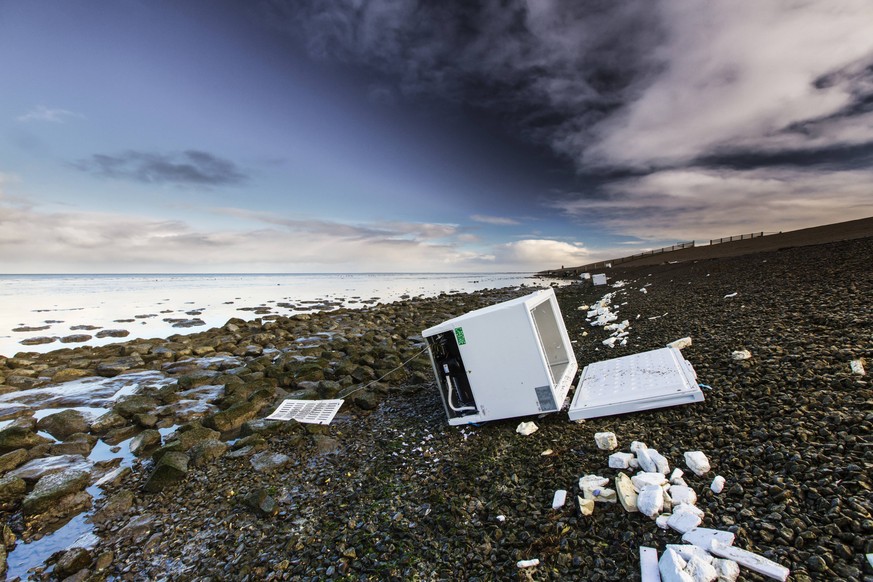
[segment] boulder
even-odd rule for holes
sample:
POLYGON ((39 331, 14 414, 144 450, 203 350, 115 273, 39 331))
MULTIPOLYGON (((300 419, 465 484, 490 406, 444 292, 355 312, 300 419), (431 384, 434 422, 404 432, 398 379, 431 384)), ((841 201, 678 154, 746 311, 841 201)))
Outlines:
POLYGON ((52 375, 52 383, 61 383, 95 375, 93 371, 77 368, 67 368, 59 371, 52 375))
POLYGON ((184 430, 178 430, 174 435, 173 440, 179 440, 182 451, 187 451, 197 444, 204 441, 219 439, 221 432, 207 428, 195 423, 196 424, 187 425, 184 430))
POLYGON ((363 391, 355 394, 351 401, 358 407, 363 410, 374 410, 379 405, 379 397, 374 393, 367 391, 363 391))
POLYGON ((43 417, 37 423, 37 429, 48 433, 59 440, 63 440, 75 433, 86 433, 89 429, 89 424, 87 419, 83 413, 77 410, 69 409, 43 417))
POLYGON ((299 422, 293 419, 289 421, 271 420, 264 418, 247 421, 242 425, 240 435, 244 437, 255 434, 259 434, 266 437, 277 434, 289 434, 303 432, 304 428, 299 422))
POLYGON ((129 490, 121 490, 112 496, 96 511, 90 519, 94 524, 102 524, 116 519, 127 512, 133 506, 135 497, 134 493, 129 490))
POLYGON ((256 489, 245 496, 243 502, 257 514, 263 516, 275 516, 278 512, 278 505, 274 499, 263 489, 256 489))
POLYGON ((96 368, 97 374, 104 377, 114 377, 126 371, 146 365, 142 358, 138 353, 135 352, 128 356, 107 359, 99 363, 96 368))
POLYGON ((159 405, 158 401, 151 397, 143 395, 135 394, 124 398, 113 407, 113 412, 127 419, 132 419, 137 415, 151 412, 159 405))
POLYGON ((159 431, 153 429, 149 429, 139 433, 139 434, 132 438, 129 445, 131 453, 138 456, 146 450, 160 444, 162 438, 159 431))
POLYGON ((247 421, 255 418, 259 411, 260 407, 250 402, 243 402, 230 407, 226 410, 205 418, 203 424, 208 427, 223 432, 229 431, 238 428, 247 421))
POLYGON ((16 502, 23 498, 26 493, 27 486, 25 481, 19 477, 14 475, 6 475, 0 479, 0 506, 16 502))
POLYGON ((33 459, 20 467, 10 472, 10 474, 20 477, 29 483, 35 483, 41 479, 46 475, 74 470, 89 472, 92 467, 92 462, 85 458, 79 455, 59 455, 33 459))
POLYGON ((91 432, 98 434, 102 434, 113 428, 121 427, 128 423, 126 419, 113 411, 109 411, 99 417, 91 423, 90 428, 91 432))
POLYGON ((65 455, 79 455, 86 457, 91 453, 92 445, 88 440, 73 440, 75 441, 70 441, 52 444, 50 447, 50 454, 54 456, 65 455))
POLYGON ((28 458, 27 450, 23 449, 16 449, 0 456, 0 474, 14 469, 26 462, 28 458))
POLYGON ((0 454, 10 452, 22 448, 27 449, 42 444, 48 444, 54 441, 36 434, 32 429, 13 423, 0 431, 0 454))
POLYGON ((252 456, 250 462, 253 468, 259 472, 271 472, 279 469, 288 464, 291 460, 289 456, 280 453, 276 453, 269 451, 263 451, 252 456))
POLYGON ((220 440, 214 439, 209 439, 197 443, 190 449, 189 453, 192 466, 202 466, 214 461, 223 455, 228 450, 228 445, 220 440))
POLYGON ((143 488, 147 493, 154 493, 162 491, 168 486, 182 480, 186 476, 188 469, 188 457, 185 453, 172 451, 163 455, 157 463, 155 468, 143 488))
POLYGON ((64 580, 68 577, 73 575, 86 568, 90 565, 93 556, 89 550, 81 547, 74 547, 65 552, 57 562, 54 568, 53 574, 60 580, 64 580))
POLYGON ((25 497, 22 503, 22 508, 25 515, 37 515, 45 512, 57 504, 61 499, 81 491, 88 485, 90 477, 90 471, 75 468, 64 471, 43 476, 37 482, 32 492, 25 497))

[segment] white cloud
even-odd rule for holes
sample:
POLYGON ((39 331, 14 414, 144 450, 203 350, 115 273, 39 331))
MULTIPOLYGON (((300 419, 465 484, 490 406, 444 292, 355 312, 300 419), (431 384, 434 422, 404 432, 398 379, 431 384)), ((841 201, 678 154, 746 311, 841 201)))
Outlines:
POLYGON ((792 169, 761 169, 749 171, 692 168, 657 172, 641 177, 614 183, 609 186, 610 198, 596 201, 568 200, 557 203, 557 207, 576 217, 595 222, 617 232, 650 240, 699 240, 760 231, 783 231, 845 221, 873 215, 873 170, 860 170, 824 173, 792 169))
MULTIPOLYGON (((667 67, 624 111, 598 127, 596 144, 579 158, 587 162, 647 167, 653 165, 679 163, 725 148, 746 146, 755 147, 804 148, 873 141, 873 125, 863 118, 850 123, 841 118, 826 119, 852 103, 852 98, 864 92, 862 71, 873 55, 873 35, 870 28, 859 23, 873 21, 873 4, 865 0, 820 3, 789 0, 765 2, 690 2, 680 1, 659 3, 662 19, 670 33, 655 53, 667 67), (819 120, 815 133, 783 131, 794 124, 819 120), (833 82, 816 85, 816 80, 832 74, 833 82)), ((577 135, 564 144, 574 152, 583 151, 590 136, 577 135)))
POLYGON ((524 270, 533 270, 537 271, 560 266, 576 266, 588 262, 591 253, 580 243, 570 243, 547 239, 525 239, 500 245, 495 248, 494 259, 495 264, 510 266, 514 265, 520 267, 524 270))
POLYGON ((503 226, 508 226, 521 224, 519 221, 511 218, 477 214, 475 214, 469 217, 473 221, 492 225, 503 226))
POLYGON ((23 122, 40 121, 58 123, 63 123, 70 118, 83 118, 84 116, 78 113, 64 109, 56 108, 49 108, 43 105, 37 105, 26 113, 17 117, 18 121, 23 122))

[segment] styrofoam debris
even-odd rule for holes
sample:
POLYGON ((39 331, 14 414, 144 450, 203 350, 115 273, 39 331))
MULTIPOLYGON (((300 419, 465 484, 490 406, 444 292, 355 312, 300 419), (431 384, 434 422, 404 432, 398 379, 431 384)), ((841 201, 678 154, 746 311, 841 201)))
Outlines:
POLYGON ((712 562, 717 574, 719 582, 734 582, 739 578, 740 572, 739 564, 732 560, 720 558, 714 558, 712 562))
POLYGON ((736 547, 722 544, 717 540, 712 540, 710 543, 709 551, 716 556, 729 559, 736 562, 740 565, 761 574, 783 582, 787 579, 790 573, 789 569, 773 561, 752 552, 736 547))
POLYGON ((526 568, 535 567, 539 565, 540 563, 539 559, 534 558, 534 559, 525 560, 521 560, 517 562, 517 568, 526 568))
POLYGON ((696 545, 705 549, 709 549, 710 541, 714 539, 725 545, 732 545, 736 536, 732 532, 707 528, 696 527, 684 533, 681 540, 687 543, 696 545))
POLYGON ((552 507, 554 509, 558 509, 564 506, 566 500, 567 490, 560 489, 555 491, 553 498, 552 507))
POLYGON ((663 474, 655 472, 639 472, 631 478, 633 484, 639 492, 646 486, 649 485, 661 486, 667 483, 666 477, 663 474))
POLYGON ((648 453, 650 458, 654 462, 656 467, 656 471, 661 473, 665 475, 669 473, 670 469, 668 460, 655 449, 648 449, 648 453))
POLYGON ((865 369, 862 360, 857 359, 850 362, 850 366, 852 374, 863 376, 866 374, 865 369))
POLYGON ((609 483, 609 479, 598 475, 589 474, 580 478, 578 484, 580 490, 584 491, 589 488, 600 488, 605 486, 609 483))
POLYGON ((684 571, 687 564, 677 553, 672 550, 668 549, 663 552, 659 561, 659 570, 662 582, 694 582, 692 578, 684 571))
POLYGON ((675 551, 686 561, 690 561, 692 557, 697 556, 709 563, 713 561, 714 557, 703 548, 693 544, 667 544, 666 547, 675 551))
POLYGON ((608 465, 610 468, 621 469, 626 469, 630 468, 630 463, 633 458, 634 460, 634 454, 622 452, 618 452, 610 455, 608 459, 608 465))
POLYGON ((497 515, 496 518, 497 521, 502 523, 505 522, 506 518, 505 515, 497 515))
POLYGON ((737 292, 733 292, 724 296, 724 299, 732 298, 737 296, 738 294, 737 292))
POLYGON ((577 502, 579 511, 582 516, 587 516, 592 514, 594 510, 595 504, 594 499, 586 499, 582 497, 577 496, 577 502))
POLYGON ((713 480, 711 484, 710 488, 715 494, 719 494, 723 491, 726 481, 724 477, 718 474, 713 480))
POLYGON ((681 504, 695 505, 697 500, 697 496, 694 490, 687 486, 674 485, 670 487, 669 493, 672 503, 676 505, 681 504))
POLYGON ((549 456, 553 454, 555 452, 551 449, 547 449, 539 454, 542 456, 549 456))
POLYGON ((610 488, 597 488, 592 491, 594 501, 602 503, 617 503, 617 494, 615 490, 610 488))
POLYGON ((644 546, 640 546, 640 560, 641 582, 661 582, 660 571, 659 573, 657 550, 654 548, 644 546))
POLYGON ((660 486, 654 485, 647 485, 640 490, 637 500, 637 506, 639 511, 650 518, 656 518, 663 508, 663 492, 660 486))
POLYGON ((590 309, 589 305, 584 304, 577 307, 577 310, 582 311, 586 311, 590 309))
POLYGON ((644 294, 647 294, 647 290, 644 286, 642 289, 641 287, 639 291, 644 294))
POLYGON ((606 346, 610 348, 614 348, 615 344, 618 340, 619 339, 615 337, 611 337, 601 341, 602 345, 606 346))
POLYGON ((714 582, 717 578, 717 572, 710 562, 705 560, 700 557, 695 555, 689 560, 685 571, 690 575, 695 582, 714 582))
POLYGON ((672 484, 675 480, 680 479, 684 476, 684 471, 677 467, 673 469, 672 473, 670 475, 669 479, 672 484))
POLYGON ((648 448, 646 444, 642 442, 638 441, 634 441, 630 444, 629 448, 632 453, 636 453, 640 448, 644 449, 648 448))
POLYGON ((616 435, 611 432, 598 432, 594 434, 595 443, 600 450, 614 450, 618 445, 616 435))
POLYGON ((643 471, 650 472, 658 472, 658 467, 652 458, 649 453, 649 449, 645 448, 639 448, 636 452, 636 456, 640 467, 643 471))
POLYGON ((662 491, 663 503, 663 512, 672 512, 673 503, 668 492, 670 485, 665 485, 661 487, 662 491))
POLYGON ((731 358, 736 361, 741 361, 750 359, 753 356, 749 350, 743 349, 744 350, 739 350, 731 352, 731 358))
POLYGON ((680 350, 692 345, 692 337, 684 337, 679 339, 678 339, 666 344, 666 347, 672 347, 680 350))
POLYGON ((867 556, 866 557, 872 568, 873 566, 873 553, 869 553, 865 555, 867 556))
POLYGON ((656 525, 660 528, 665 530, 669 528, 668 521, 672 514, 660 514, 656 519, 656 525))
POLYGON ((638 512, 637 501, 637 494, 630 479, 625 473, 619 473, 615 479, 616 493, 619 501, 623 507, 628 512, 638 512))
POLYGON ((673 529, 683 534, 699 526, 704 515, 702 511, 694 506, 686 504, 677 504, 674 508, 671 516, 668 521, 668 526, 673 529))
POLYGON ((711 469, 710 464, 705 454, 700 451, 692 451, 690 452, 685 452, 684 455, 685 462, 689 469, 691 469, 697 476, 701 476, 707 473, 711 469))
POLYGON ((516 432, 524 436, 530 435, 538 430, 538 426, 532 421, 528 421, 526 422, 521 422, 516 429, 516 432))

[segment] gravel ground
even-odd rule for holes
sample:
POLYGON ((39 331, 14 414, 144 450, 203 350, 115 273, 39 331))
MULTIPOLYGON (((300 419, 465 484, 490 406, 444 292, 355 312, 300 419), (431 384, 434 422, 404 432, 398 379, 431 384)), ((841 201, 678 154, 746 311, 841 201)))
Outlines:
MULTIPOLYGON (((540 430, 526 438, 515 433, 519 418, 477 426, 449 427, 434 385, 396 386, 386 381, 382 403, 372 411, 343 410, 329 427, 295 427, 268 437, 258 447, 291 457, 286 466, 272 471, 255 471, 247 457, 223 456, 209 466, 192 470, 181 485, 154 495, 140 492, 146 472, 135 470, 124 486, 137 494, 129 515, 96 531, 104 539, 93 555, 112 553, 109 575, 121 580, 527 579, 544 580, 639 580, 638 547, 680 542, 678 533, 661 530, 640 513, 628 514, 618 504, 598 504, 593 516, 581 517, 570 502, 560 510, 551 509, 553 491, 565 488, 575 500, 578 477, 592 472, 612 478, 605 452, 595 448, 593 433, 610 429, 617 434, 621 451, 636 439, 662 452, 674 466, 684 467, 682 452, 699 449, 708 455, 714 471, 703 477, 686 475, 706 515, 703 525, 735 531, 738 546, 763 554, 791 569, 791 580, 873 580, 865 554, 873 552, 871 483, 873 404, 869 376, 851 375, 850 360, 862 358, 873 368, 873 260, 873 239, 858 240, 734 258, 610 271, 611 281, 627 281, 621 289, 575 285, 558 290, 560 304, 580 365, 655 348, 688 335, 694 344, 682 351, 709 389, 704 403, 573 423, 561 412, 534 419, 540 430), (589 326, 578 307, 614 291, 619 318, 631 320, 628 345, 611 349, 602 345, 609 332, 589 326), (253 493, 276 500, 278 514, 250 509, 253 493), (728 479, 723 494, 716 496, 707 489, 715 473, 728 479), (749 349, 752 359, 733 362, 732 350, 749 349), (539 558, 539 567, 519 570, 517 560, 539 558)), ((472 301, 459 309, 457 297, 444 299, 447 313, 467 311, 472 301)), ((744 570, 743 580, 762 579, 744 570)))

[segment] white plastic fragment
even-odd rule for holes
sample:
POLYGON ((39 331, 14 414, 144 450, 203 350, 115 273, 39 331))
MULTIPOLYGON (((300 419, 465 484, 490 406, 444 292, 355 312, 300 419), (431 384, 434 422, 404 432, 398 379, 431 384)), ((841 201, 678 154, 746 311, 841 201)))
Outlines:
POLYGON ((665 530, 669 528, 668 521, 672 514, 660 514, 656 519, 656 525, 661 529, 665 530))
POLYGON ((600 488, 593 490, 593 498, 595 502, 607 503, 617 503, 617 494, 615 490, 610 488, 600 488))
POLYGON ((677 553, 672 550, 668 549, 663 552, 659 561, 659 570, 662 582, 693 582, 693 578, 684 571, 687 564, 677 553))
POLYGON ((593 499, 586 499, 582 497, 577 496, 577 502, 580 514, 584 516, 592 515, 594 510, 595 504, 593 499))
POLYGON ((502 515, 497 515, 496 518, 497 521, 502 523, 505 522, 506 518, 505 515, 500 514, 502 515))
POLYGON ((732 546, 722 544, 717 540, 712 540, 710 543, 709 551, 718 557, 730 559, 742 566, 761 574, 783 582, 787 579, 790 573, 789 569, 775 562, 757 554, 732 546))
POLYGON ((640 448, 636 451, 636 455, 640 468, 647 472, 658 472, 658 468, 651 456, 648 448, 640 448))
POLYGON ((647 290, 644 286, 642 289, 641 287, 639 291, 644 294, 647 294, 647 290))
POLYGON ((671 500, 674 505, 682 504, 695 505, 697 500, 697 496, 694 490, 687 486, 674 485, 670 487, 669 492, 671 500))
POLYGON ((857 359, 850 362, 850 366, 852 374, 863 376, 865 375, 865 369, 862 360, 857 359))
POLYGON ((618 452, 610 455, 608 459, 608 465, 610 468, 621 469, 626 469, 630 468, 630 463, 634 458, 634 454, 622 452, 618 452))
POLYGON ((611 432, 597 432, 594 436, 597 447, 601 450, 614 450, 618 445, 616 435, 611 432))
POLYGON ((870 553, 866 554, 866 557, 872 568, 873 566, 873 553, 870 553))
POLYGON ((564 506, 566 500, 567 490, 560 489, 555 491, 553 498, 552 507, 554 509, 558 509, 564 506))
POLYGON ((676 484, 676 480, 681 479, 682 479, 683 475, 684 475, 684 471, 679 468, 674 468, 669 478, 670 482, 676 484))
POLYGON ((667 525, 676 531, 683 534, 699 526, 702 522, 703 512, 694 506, 685 504, 678 504, 674 509, 672 514, 668 520, 667 525))
POLYGON ((739 578, 740 572, 739 564, 732 560, 720 558, 714 558, 712 562, 717 574, 719 582, 734 582, 739 578))
POLYGON ((697 556, 710 564, 714 559, 712 555, 710 554, 703 548, 693 544, 667 544, 666 547, 676 552, 686 561, 690 561, 692 557, 697 556))
POLYGON ((659 573, 657 550, 654 548, 644 546, 640 546, 640 560, 641 582, 661 582, 660 571, 659 573))
POLYGON ((548 456, 552 455, 554 451, 551 449, 547 449, 539 454, 542 456, 548 456))
POLYGON ((737 292, 733 292, 724 296, 724 299, 732 298, 737 296, 738 294, 737 292))
POLYGON ((526 568, 535 567, 539 565, 540 563, 539 559, 534 558, 534 559, 525 560, 521 560, 517 562, 517 568, 526 568))
POLYGON ((666 347, 672 347, 680 350, 684 348, 692 346, 692 337, 684 337, 673 341, 666 344, 666 347))
POLYGON ((648 454, 652 461, 654 462, 656 467, 656 471, 661 473, 665 475, 670 472, 669 461, 655 449, 648 449, 648 454))
POLYGON ((723 491, 726 481, 724 477, 718 474, 713 480, 710 488, 715 494, 719 494, 723 491))
POLYGON ((639 511, 654 520, 663 508, 663 492, 660 486, 654 485, 648 485, 640 490, 637 500, 637 506, 639 511))
POLYGON ((646 444, 642 442, 638 441, 633 441, 630 445, 629 449, 632 453, 636 453, 639 449, 644 449, 648 448, 646 444))
POLYGON ((689 561, 685 571, 690 575, 695 582, 714 582, 717 578, 717 572, 710 562, 703 559, 699 556, 694 555, 689 561))
POLYGON ((623 507, 628 512, 638 512, 637 501, 638 496, 630 479, 625 473, 619 473, 615 479, 616 493, 619 501, 623 507))
POLYGON ((696 545, 705 549, 709 548, 711 540, 716 540, 725 545, 732 545, 736 536, 732 532, 707 528, 696 527, 684 533, 682 537, 682 541, 687 543, 696 545))
POLYGON ((640 492, 645 486, 650 485, 660 486, 667 483, 666 477, 663 474, 655 472, 640 472, 631 478, 633 485, 640 492))
POLYGON ((684 455, 685 462, 689 469, 691 469, 697 476, 701 476, 707 473, 711 469, 710 464, 705 454, 700 451, 692 451, 690 452, 685 452, 684 455))
POLYGON ((750 359, 753 356, 749 350, 743 349, 744 350, 739 350, 731 352, 731 358, 736 361, 741 361, 750 359))
POLYGON ((538 426, 534 422, 531 421, 527 422, 522 422, 517 426, 516 432, 521 435, 525 436, 529 435, 538 430, 538 426))
POLYGON ((609 482, 609 479, 598 475, 589 474, 584 476, 579 479, 578 486, 583 492, 587 489, 601 488, 606 486, 609 482))

